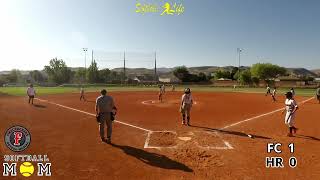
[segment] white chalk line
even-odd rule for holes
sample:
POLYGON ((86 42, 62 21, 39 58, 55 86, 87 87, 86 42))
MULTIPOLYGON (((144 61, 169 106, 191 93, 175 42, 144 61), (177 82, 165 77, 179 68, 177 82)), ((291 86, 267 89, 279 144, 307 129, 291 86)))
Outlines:
POLYGON ((234 149, 228 141, 224 140, 220 134, 216 131, 212 132, 204 131, 194 131, 197 132, 204 132, 210 134, 214 133, 217 136, 221 139, 225 146, 202 146, 197 143, 199 142, 196 142, 197 146, 202 149, 216 149, 223 150, 234 149))
MULTIPOLYGON (((158 100, 147 100, 140 102, 145 105, 155 105, 157 101, 160 101, 158 100)), ((198 102, 196 101, 194 101, 194 105, 198 104, 198 102)), ((175 103, 170 103, 173 104, 175 103)), ((161 104, 160 102, 159 104, 161 104)), ((177 104, 179 104, 178 102, 177 104)))
MULTIPOLYGON (((151 136, 154 133, 158 132, 162 133, 169 132, 174 134, 177 135, 177 132, 175 131, 169 131, 166 130, 162 131, 152 131, 148 132, 146 140, 144 146, 144 148, 148 149, 156 149, 160 150, 165 149, 177 149, 179 146, 179 144, 178 144, 174 146, 165 146, 167 147, 161 146, 151 146, 149 145, 151 136)), ((200 145, 196 142, 197 147, 203 149, 210 149, 225 150, 234 149, 229 142, 228 142, 221 137, 221 135, 216 132, 214 132, 217 136, 221 139, 225 146, 202 146, 200 145)), ((203 132, 210 134, 213 132, 200 131, 194 131, 192 132, 190 132, 194 135, 195 134, 193 132, 203 132)))
MULTIPOLYGON (((116 120, 115 121, 115 122, 128 126, 142 130, 148 132, 144 147, 145 148, 155 148, 160 149, 165 147, 163 147, 149 146, 150 137, 153 132, 157 132, 158 131, 153 131, 127 123, 116 120)), ((257 119, 280 111, 284 109, 285 108, 281 108, 270 112, 266 113, 250 118, 244 120, 231 124, 219 129, 219 130, 223 130, 240 124, 257 119)), ((83 113, 88 115, 95 116, 95 114, 87 112, 73 108, 46 100, 38 99, 40 98, 34 98, 40 101, 45 102, 59 106, 65 108, 75 111, 83 113)), ((220 149, 234 149, 229 142, 228 142, 223 139, 222 140, 226 147, 211 147, 209 148, 220 149)), ((313 99, 315 97, 311 97, 311 98, 305 100, 300 103, 303 104, 313 99)), ((169 148, 174 148, 174 146, 172 147, 166 147, 169 148)), ((162 132, 166 132, 168 131, 164 131, 162 132)), ((220 135, 219 135, 220 137, 222 136, 220 135)))
POLYGON ((178 145, 172 146, 163 147, 161 146, 151 146, 149 145, 151 134, 155 133, 156 132, 169 132, 174 134, 177 135, 176 131, 169 131, 163 130, 165 131, 152 131, 148 132, 147 136, 144 146, 144 148, 148 149, 146 148, 152 149, 156 149, 160 150, 165 148, 168 149, 166 148, 170 149, 174 149, 178 147, 178 145))
MULTIPOLYGON (((56 103, 50 101, 37 98, 34 99, 36 99, 43 102, 47 102, 47 103, 62 107, 67 109, 75 111, 89 115, 93 116, 97 116, 95 114, 84 111, 77 109, 67 106, 56 103)), ((115 120, 114 121, 114 122, 128 126, 138 129, 148 132, 152 131, 150 130, 140 127, 127 123, 121 121, 115 120)))
MULTIPOLYGON (((281 109, 277 109, 273 111, 266 113, 253 117, 247 119, 231 124, 219 129, 220 130, 224 130, 231 127, 236 126, 243 123, 257 119, 268 115, 273 114, 282 110, 284 110, 284 108, 279 108, 281 109)), ((313 99, 315 97, 310 97, 312 98, 309 98, 301 102, 301 105, 313 99)))
MULTIPOLYGON (((116 120, 114 122, 118 123, 131 127, 142 130, 147 132, 147 137, 145 141, 144 148, 151 148, 160 150, 166 148, 177 148, 178 146, 163 147, 155 146, 149 146, 150 138, 152 133, 157 132, 171 132, 175 134, 178 134, 174 131, 165 131, 167 130, 161 131, 154 131, 137 126, 127 123, 116 120)), ((46 100, 38 98, 34 98, 42 102, 48 103, 51 104, 64 108, 74 111, 78 112, 92 116, 96 116, 95 114, 84 111, 67 106, 46 100)), ((211 149, 233 149, 233 147, 219 135, 222 140, 226 146, 226 147, 213 146, 209 148, 211 149)))

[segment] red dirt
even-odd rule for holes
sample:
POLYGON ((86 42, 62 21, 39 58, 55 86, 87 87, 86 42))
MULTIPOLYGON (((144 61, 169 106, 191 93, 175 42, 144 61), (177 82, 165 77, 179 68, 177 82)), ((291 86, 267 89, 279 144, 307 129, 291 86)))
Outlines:
POLYGON ((171 147, 177 145, 176 140, 177 142, 177 139, 176 134, 175 134, 171 132, 155 132, 151 134, 150 133, 150 137, 149 146, 160 147, 171 147))
MULTIPOLYGON (((18 97, 0 96, 0 136, 4 136, 6 129, 16 124, 22 125, 30 131, 32 138, 31 146, 21 154, 48 154, 52 167, 52 178, 59 179, 215 179, 319 179, 320 159, 318 155, 320 148, 319 113, 320 106, 313 100, 301 105, 296 118, 296 124, 299 129, 297 137, 290 138, 285 136, 286 132, 283 117, 280 112, 269 115, 220 131, 218 129, 242 120, 278 109, 283 107, 283 97, 279 97, 278 102, 273 103, 271 97, 266 97, 261 94, 233 93, 192 93, 197 104, 193 106, 191 116, 191 127, 182 126, 179 111, 179 104, 169 102, 176 102, 181 96, 180 92, 168 93, 164 96, 165 101, 163 106, 148 105, 142 104, 142 101, 157 99, 157 92, 111 92, 118 108, 117 120, 154 131, 161 130, 177 131, 178 136, 185 136, 188 132, 205 131, 217 132, 221 137, 232 145, 234 149, 224 150, 209 149, 205 150, 198 147, 189 141, 174 149, 143 149, 147 132, 117 123, 114 124, 113 143, 116 145, 110 145, 100 142, 97 125, 94 117, 51 104, 35 100, 36 106, 28 105, 26 97, 18 97), (291 155, 286 147, 290 142, 294 142, 296 147, 294 155, 298 161, 298 167, 290 168, 286 163, 284 169, 266 169, 264 160, 266 156, 282 156, 287 161, 291 155), (282 154, 266 153, 267 142, 280 142, 284 145, 282 154), (248 138, 247 134, 252 134, 255 138, 248 138)), ((88 102, 79 102, 79 94, 51 95, 40 97, 47 100, 94 114, 94 102, 99 93, 87 93, 88 102)), ((217 137, 200 137, 206 135, 197 135, 196 138, 200 138, 202 144, 217 142, 217 137)), ((2 142, 0 148, 1 157, 5 154, 14 154, 2 142)), ((308 98, 298 97, 298 102, 308 98)), ((18 178, 22 176, 18 172, 18 178)))

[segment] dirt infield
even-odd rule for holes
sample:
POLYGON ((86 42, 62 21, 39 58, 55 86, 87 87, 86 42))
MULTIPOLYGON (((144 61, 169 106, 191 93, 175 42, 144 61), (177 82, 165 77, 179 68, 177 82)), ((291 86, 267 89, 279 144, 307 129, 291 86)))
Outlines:
MULTIPOLYGON (((111 92, 118 108, 112 141, 113 146, 100 142, 97 124, 94 117, 94 109, 95 99, 99 93, 86 93, 87 102, 80 102, 78 94, 49 95, 39 97, 34 106, 28 105, 26 97, 0 96, 0 134, 3 138, 6 129, 18 124, 27 128, 32 136, 32 141, 29 147, 23 154, 47 154, 52 164, 52 179, 58 179, 223 179, 320 179, 320 158, 318 154, 320 150, 320 132, 318 128, 320 124, 319 118, 320 106, 315 100, 307 97, 297 97, 300 108, 297 114, 296 123, 299 130, 296 137, 286 137, 286 128, 280 109, 283 108, 284 97, 278 97, 278 101, 274 103, 271 98, 261 94, 239 93, 217 93, 195 92, 193 96, 196 103, 192 108, 190 127, 182 126, 179 111, 180 92, 168 92, 164 97, 164 103, 157 102, 157 92, 111 92), (282 156, 285 162, 283 168, 265 168, 265 158, 269 156, 282 156), (267 143, 278 142, 283 143, 282 154, 267 153, 267 143), (299 164, 294 168, 289 167, 287 162, 291 156, 295 156, 299 164), (295 143, 296 150, 292 155, 287 147, 290 142, 295 143), (254 138, 248 138, 249 133, 254 138)), ((0 147, 1 155, 13 154, 2 141, 0 147)), ((18 177, 23 178, 19 173, 18 177)))

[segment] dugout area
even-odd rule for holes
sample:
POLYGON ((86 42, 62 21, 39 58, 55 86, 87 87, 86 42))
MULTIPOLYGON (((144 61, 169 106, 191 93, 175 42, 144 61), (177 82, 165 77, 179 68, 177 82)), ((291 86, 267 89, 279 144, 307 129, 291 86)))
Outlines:
MULTIPOLYGON (((40 154, 48 154, 52 165, 52 179, 68 179, 72 178, 83 179, 91 178, 102 179, 226 179, 234 177, 252 178, 257 179, 286 178, 315 179, 320 176, 317 171, 320 167, 320 159, 317 155, 320 150, 319 112, 320 107, 315 100, 309 97, 297 97, 300 108, 297 114, 296 123, 299 130, 297 137, 291 138, 286 136, 286 127, 283 122, 283 116, 279 110, 283 107, 284 97, 278 96, 278 101, 273 103, 271 97, 266 97, 261 94, 241 93, 205 92, 194 92, 193 96, 196 103, 193 107, 191 117, 191 127, 182 126, 179 111, 179 100, 182 92, 166 92, 163 103, 157 103, 157 92, 111 92, 119 110, 114 125, 113 146, 100 142, 98 128, 94 116, 94 109, 95 99, 100 93, 86 93, 87 102, 79 102, 79 93, 40 96, 35 102, 35 106, 28 105, 25 97, 18 97, 2 95, 0 99, 0 135, 4 136, 5 130, 15 124, 21 124, 29 130, 32 136, 32 141, 28 149, 23 153, 40 154), (287 166, 282 169, 265 169, 265 156, 282 156, 286 161, 292 154, 283 146, 283 154, 267 154, 266 147, 268 142, 280 142, 285 145, 293 141, 296 145, 296 151, 294 155, 298 161, 298 166, 294 169, 287 166), (249 138, 247 134, 251 135, 255 138, 249 138)), ((8 154, 12 153, 2 142, 0 148, 2 154, 8 154)))

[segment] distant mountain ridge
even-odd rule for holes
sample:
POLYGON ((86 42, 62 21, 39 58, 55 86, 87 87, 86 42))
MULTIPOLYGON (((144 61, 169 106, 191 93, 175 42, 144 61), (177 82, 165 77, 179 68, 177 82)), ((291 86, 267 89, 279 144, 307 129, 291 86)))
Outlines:
POLYGON ((320 69, 315 69, 310 71, 318 75, 319 77, 320 75, 320 69))
MULTIPOLYGON (((292 76, 298 77, 307 76, 316 77, 320 77, 320 69, 309 70, 304 68, 286 68, 289 75, 292 76)), ((225 66, 221 67, 217 66, 199 66, 197 67, 188 67, 189 72, 195 74, 202 72, 206 74, 209 74, 216 71, 220 69, 230 71, 235 67, 233 66, 225 66)), ((142 68, 126 68, 126 73, 129 75, 137 75, 154 74, 154 69, 142 68)), ((160 67, 158 68, 157 69, 157 74, 161 76, 162 75, 167 75, 172 74, 173 71, 175 67, 172 68, 160 67)), ((115 68, 111 70, 113 71, 120 72, 123 72, 123 68, 115 68)), ((3 74, 8 74, 11 72, 9 71, 0 71, 0 75, 3 74)), ((73 72, 77 70, 81 67, 72 67, 70 68, 73 72)), ((245 66, 241 66, 241 69, 248 69, 251 67, 245 66)), ((21 71, 22 74, 27 74, 31 71, 21 71)))

